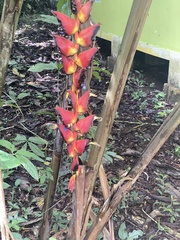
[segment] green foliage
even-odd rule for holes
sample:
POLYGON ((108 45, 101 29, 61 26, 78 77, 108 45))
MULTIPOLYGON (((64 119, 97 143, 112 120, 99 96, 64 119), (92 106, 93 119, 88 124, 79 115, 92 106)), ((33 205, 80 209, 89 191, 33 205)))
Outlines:
POLYGON ((94 77, 100 81, 102 81, 101 76, 103 74, 108 75, 106 76, 111 76, 111 74, 109 70, 105 69, 105 67, 101 67, 98 61, 94 60, 93 59, 93 64, 92 73, 93 77, 94 77))
POLYGON ((121 240, 130 240, 139 239, 140 236, 143 236, 144 233, 140 230, 135 230, 129 233, 128 233, 126 229, 126 225, 124 221, 120 226, 120 227, 118 231, 118 235, 121 240))
POLYGON ((49 62, 51 63, 38 63, 32 66, 28 69, 28 71, 35 72, 41 72, 45 70, 57 70, 58 68, 57 63, 49 62))
MULTIPOLYGON (((40 138, 36 137, 29 137, 27 140, 26 136, 18 134, 14 140, 14 144, 4 139, 0 140, 0 144, 4 149, 5 150, 0 150, 0 166, 2 170, 12 169, 22 165, 26 170, 34 179, 38 181, 39 179, 39 175, 36 167, 31 161, 31 159, 43 162, 42 156, 43 158, 45 157, 44 152, 36 145, 39 144, 45 144, 44 140, 40 138), (30 151, 26 149, 29 147, 30 151), (19 145, 21 145, 21 148, 19 148, 19 145)), ((8 187, 8 185, 5 186, 8 187)))
POLYGON ((59 24, 57 18, 51 15, 49 15, 41 14, 40 17, 37 18, 33 21, 39 21, 46 22, 46 23, 58 25, 59 24))
POLYGON ((180 157, 180 146, 178 144, 176 147, 175 145, 175 150, 174 151, 176 156, 179 157, 180 157))
POLYGON ((58 0, 57 5, 57 11, 64 13, 66 15, 70 16, 71 14, 70 1, 68 0, 58 0))

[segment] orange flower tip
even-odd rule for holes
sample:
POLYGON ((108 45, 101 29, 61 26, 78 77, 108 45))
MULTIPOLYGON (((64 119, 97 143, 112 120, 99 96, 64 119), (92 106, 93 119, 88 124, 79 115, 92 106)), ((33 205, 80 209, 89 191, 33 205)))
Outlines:
POLYGON ((71 41, 70 40, 58 35, 54 35, 57 45, 59 48, 62 54, 66 56, 70 56, 75 54, 76 53, 77 53, 79 46, 78 44, 75 44, 71 41))
POLYGON ((72 74, 76 71, 77 67, 77 66, 72 58, 64 56, 63 54, 62 56, 62 60, 64 68, 65 73, 68 74, 72 74))
POLYGON ((72 78, 73 80, 73 85, 75 88, 76 89, 80 88, 80 84, 79 83, 80 77, 82 73, 82 70, 84 69, 80 68, 80 70, 79 70, 73 74, 72 78))
POLYGON ((72 193, 75 187, 76 175, 74 175, 76 174, 72 175, 69 181, 68 188, 72 193))
POLYGON ((77 121, 78 113, 77 113, 70 111, 67 110, 58 106, 55 108, 58 114, 60 114, 62 120, 65 125, 68 126, 73 124, 77 121))
POLYGON ((73 19, 64 14, 60 12, 54 11, 52 11, 52 13, 61 23, 65 31, 68 35, 72 35, 76 33, 79 29, 79 25, 80 23, 78 18, 73 19))
POLYGON ((94 1, 91 1, 91 0, 87 2, 83 5, 82 6, 79 10, 77 14, 77 16, 81 23, 85 23, 88 19, 89 18, 92 7, 92 5, 94 1))
POLYGON ((77 32, 75 35, 75 39, 78 44, 83 47, 87 47, 91 45, 92 41, 96 40, 95 39, 95 36, 97 33, 100 27, 100 24, 97 24, 93 25, 84 29, 79 33, 77 32))
POLYGON ((68 144, 69 144, 74 141, 76 140, 77 136, 78 135, 74 132, 73 132, 66 127, 62 124, 58 124, 59 129, 62 134, 64 139, 67 143, 68 144))
POLYGON ((76 57, 75 56, 75 61, 78 66, 82 68, 87 68, 89 65, 93 56, 98 50, 98 48, 91 48, 82 52, 76 57))

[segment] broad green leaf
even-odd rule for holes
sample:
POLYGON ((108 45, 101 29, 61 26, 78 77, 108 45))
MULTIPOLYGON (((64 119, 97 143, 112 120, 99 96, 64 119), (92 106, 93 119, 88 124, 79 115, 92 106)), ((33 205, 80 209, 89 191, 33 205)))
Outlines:
POLYGON ((34 179, 38 181, 39 179, 39 177, 37 169, 35 165, 25 157, 21 156, 19 156, 19 161, 20 159, 21 163, 26 170, 34 179))
POLYGON ((18 157, 20 155, 27 157, 27 158, 31 158, 32 160, 36 160, 42 162, 44 162, 44 160, 42 159, 34 153, 26 150, 22 148, 16 152, 16 156, 18 157))
POLYGON ((11 151, 13 153, 16 149, 14 145, 15 144, 13 144, 10 142, 6 140, 2 139, 1 141, 0 139, 0 145, 11 151))
POLYGON ((18 99, 22 99, 26 97, 30 96, 30 92, 23 92, 25 93, 20 93, 17 97, 18 99))
POLYGON ((31 142, 28 142, 28 144, 32 152, 33 152, 40 157, 44 157, 44 152, 42 151, 41 150, 38 146, 31 142))
POLYGON ((58 25, 59 24, 57 18, 51 15, 46 15, 42 14, 41 16, 40 14, 40 17, 34 20, 37 21, 42 21, 47 23, 52 24, 58 25))
POLYGON ((119 230, 118 231, 118 235, 121 240, 126 240, 128 236, 128 234, 126 230, 126 226, 124 221, 120 226, 119 230))
POLYGON ((57 67, 57 63, 51 62, 49 63, 38 63, 32 66, 28 69, 28 71, 35 72, 41 72, 45 70, 53 70, 58 69, 57 67))
POLYGON ((143 236, 144 232, 143 234, 143 231, 139 230, 134 230, 134 231, 129 233, 127 240, 130 240, 139 239, 140 236, 143 236))
POLYGON ((16 157, 11 154, 8 153, 0 150, 0 168, 3 169, 9 169, 13 168, 18 167, 21 163, 16 157))
POLYGON ((30 137, 29 136, 28 141, 38 144, 47 144, 47 141, 39 137, 30 137))
POLYGON ((15 139, 13 140, 17 143, 14 143, 17 145, 23 143, 27 141, 26 136, 21 134, 17 134, 15 139))

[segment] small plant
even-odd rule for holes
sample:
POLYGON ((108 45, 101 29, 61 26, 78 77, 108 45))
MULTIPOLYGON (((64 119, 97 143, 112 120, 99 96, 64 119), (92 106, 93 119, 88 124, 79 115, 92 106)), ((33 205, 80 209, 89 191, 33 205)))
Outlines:
POLYGON ((119 230, 118 231, 118 235, 120 239, 121 240, 130 240, 139 239, 139 237, 143 236, 144 233, 140 230, 135 230, 131 232, 128 233, 127 231, 125 222, 123 222, 120 226, 119 230))

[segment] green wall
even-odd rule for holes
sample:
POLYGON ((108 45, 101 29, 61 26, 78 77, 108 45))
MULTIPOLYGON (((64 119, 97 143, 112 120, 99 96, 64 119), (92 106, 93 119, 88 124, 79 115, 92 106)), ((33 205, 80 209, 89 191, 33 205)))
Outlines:
MULTIPOLYGON (((152 0, 152 3, 150 9, 140 40, 145 43, 158 47, 168 49, 175 51, 180 52, 180 0, 152 0)), ((127 21, 130 11, 133 0, 101 0, 101 3, 95 2, 93 7, 92 16, 95 22, 101 22, 101 30, 99 35, 108 40, 111 40, 112 35, 123 36, 127 21)))

